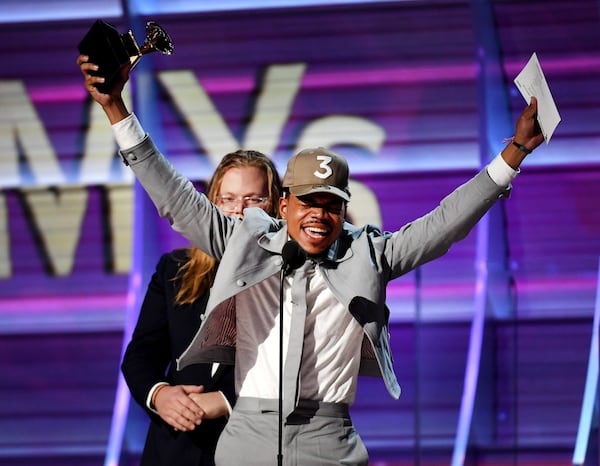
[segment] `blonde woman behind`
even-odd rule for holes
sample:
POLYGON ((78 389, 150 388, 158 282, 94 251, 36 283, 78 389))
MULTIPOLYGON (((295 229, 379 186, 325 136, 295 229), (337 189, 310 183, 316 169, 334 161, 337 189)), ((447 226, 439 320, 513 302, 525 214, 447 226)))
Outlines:
MULTIPOLYGON (((224 415, 210 420, 223 412, 223 406, 232 406, 235 401, 233 365, 195 364, 177 372, 175 360, 186 348, 199 328, 218 262, 195 247, 171 251, 161 257, 148 287, 135 330, 124 355, 122 371, 133 397, 148 413, 151 420, 141 461, 141 466, 175 465, 182 466, 214 465, 214 453, 217 441, 226 421, 224 415), (202 407, 193 400, 201 401, 202 407)), ((243 216, 244 208, 258 207, 277 217, 281 181, 271 160, 261 152, 241 150, 223 157, 207 187, 207 196, 224 214, 232 216, 243 216)))

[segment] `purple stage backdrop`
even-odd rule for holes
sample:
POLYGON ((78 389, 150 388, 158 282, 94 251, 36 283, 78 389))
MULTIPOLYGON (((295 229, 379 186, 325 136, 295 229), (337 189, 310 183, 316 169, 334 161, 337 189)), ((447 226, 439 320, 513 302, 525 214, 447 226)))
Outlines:
MULTIPOLYGON (((392 2, 379 5, 180 15, 156 18, 172 35, 176 52, 170 57, 154 54, 143 59, 152 60, 160 87, 161 147, 180 170, 193 179, 205 180, 222 154, 243 145, 271 153, 280 170, 297 147, 328 144, 348 156, 356 185, 350 213, 356 223, 373 222, 391 230, 431 209, 444 195, 479 168, 476 50, 471 24, 462 6, 447 3, 434 10, 392 2)), ((0 30, 2 68, 0 86, 2 121, 0 240, 0 317, 5 324, 42 327, 50 314, 62 316, 66 325, 120 325, 131 255, 132 177, 117 159, 109 127, 99 109, 88 101, 75 62, 76 46, 91 21, 8 24, 0 30)), ((500 35, 512 35, 503 41, 506 79, 515 116, 525 104, 510 82, 534 50, 538 53, 563 119, 550 145, 541 147, 528 161, 523 175, 516 181, 513 199, 505 203, 512 263, 523 297, 521 311, 534 315, 588 314, 592 305, 596 263, 600 244, 598 210, 594 206, 597 196, 599 93, 592 92, 599 75, 598 31, 581 27, 579 35, 565 40, 556 15, 584 23, 586 11, 557 4, 557 11, 536 21, 552 23, 552 34, 539 24, 540 40, 520 40, 512 30, 523 28, 527 8, 499 2, 500 35)), ((472 299, 474 238, 470 237, 440 262, 426 266, 423 275, 426 292, 424 315, 438 319, 470 317, 472 299)), ((413 317, 413 279, 407 276, 389 289, 393 312, 398 319, 413 317)), ((164 228, 161 250, 185 243, 164 228)), ((503 146, 501 139, 489 150, 490 157, 503 146)), ((114 19, 119 31, 128 27, 114 19)))
MULTIPOLYGON (((169 32, 176 47, 173 56, 153 54, 142 59, 158 86, 158 144, 179 170, 202 186, 223 154, 243 146, 270 153, 280 171, 297 148, 316 145, 331 146, 348 157, 353 177, 349 214, 354 223, 375 223, 391 231, 434 208, 442 197, 479 170, 481 117, 477 57, 482 51, 476 39, 470 2, 440 2, 434 8, 423 2, 391 2, 376 4, 151 16, 169 32)), ((121 331, 124 324, 132 262, 134 179, 118 158, 110 127, 100 108, 89 100, 76 64, 77 46, 93 19, 5 24, 0 28, 0 222, 0 327, 4 335, 121 331)), ((509 200, 502 201, 515 316, 527 322, 556 322, 560 319, 581 319, 583 329, 589 325, 594 308, 600 243, 600 35, 598 3, 590 0, 548 2, 493 1, 507 102, 498 112, 510 114, 513 122, 525 105, 511 81, 536 51, 563 119, 553 137, 526 160, 509 200)), ((425 343, 439 346, 438 357, 448 356, 445 340, 456 354, 450 407, 441 407, 431 419, 423 420, 431 439, 452 443, 461 391, 469 323, 473 314, 476 272, 476 234, 472 234, 439 260, 393 282, 387 291, 395 336, 392 340, 405 393, 396 408, 392 429, 382 433, 372 424, 372 440, 413 435, 394 431, 411 427, 414 397, 420 388, 407 381, 419 343, 409 329, 416 313, 433 327, 425 343), (437 419, 446 427, 436 432, 437 419)), ((536 439, 566 439, 576 427, 590 333, 579 328, 567 337, 581 353, 568 403, 540 427, 532 414, 528 425, 536 439), (551 430, 567 418, 568 432, 551 430)), ((163 252, 187 244, 162 220, 156 223, 158 248, 147 247, 151 263, 163 252)), ((549 334, 560 342, 557 332, 532 325, 532 355, 543 355, 549 334)), ((378 395, 357 408, 357 421, 366 423, 373 404, 385 415, 386 406, 378 395)), ((142 79, 126 89, 129 96, 148 93, 150 82, 142 79)), ((489 143, 488 160, 500 151, 511 130, 489 143)), ((510 405, 514 387, 498 387, 500 401, 510 405)), ((555 363, 550 357, 528 361, 538 370, 555 363)), ((435 404, 440 388, 430 388, 421 401, 435 404)), ((382 391, 382 381, 366 382, 360 390, 382 391)), ((561 392, 561 378, 554 371, 550 391, 561 392)), ((123 32, 129 27, 121 18, 105 18, 123 32)), ((500 358, 500 378, 514 375, 500 358)), ((498 432, 515 435, 514 425, 503 424, 498 432)), ((440 358, 426 367, 445 371, 440 358)), ((499 340, 500 354, 512 354, 499 340)), ((150 118, 140 110, 142 124, 150 118)), ((501 331, 511 336, 511 325, 501 331)))

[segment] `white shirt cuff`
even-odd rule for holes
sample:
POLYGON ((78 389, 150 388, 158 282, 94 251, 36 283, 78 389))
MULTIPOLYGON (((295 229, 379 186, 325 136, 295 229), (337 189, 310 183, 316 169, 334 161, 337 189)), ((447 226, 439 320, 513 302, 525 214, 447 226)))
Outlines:
POLYGON ((514 169, 507 164, 499 153, 489 164, 487 167, 487 172, 491 179, 499 186, 509 186, 512 181, 518 175, 519 171, 514 169))
POLYGON ((146 134, 134 113, 132 113, 122 120, 112 125, 113 135, 120 149, 123 150, 131 148, 137 145, 145 138, 146 134))
POLYGON ((155 408, 152 404, 152 398, 155 391, 161 386, 165 385, 169 385, 168 383, 164 382, 159 382, 153 386, 150 390, 147 396, 146 401, 146 407, 153 412, 157 414, 159 414, 158 413, 155 408))

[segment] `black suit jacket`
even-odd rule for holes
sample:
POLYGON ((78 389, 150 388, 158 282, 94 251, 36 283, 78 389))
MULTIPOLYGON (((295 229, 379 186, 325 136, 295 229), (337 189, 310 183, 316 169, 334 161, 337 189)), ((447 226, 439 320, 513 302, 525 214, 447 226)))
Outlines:
POLYGON ((222 419, 203 421, 193 432, 177 432, 146 406, 146 399, 151 388, 157 383, 163 381, 172 385, 189 384, 205 386, 205 391, 221 390, 233 406, 235 399, 233 366, 221 365, 215 374, 211 376, 212 364, 195 364, 177 372, 175 359, 186 349, 200 325, 200 317, 205 311, 208 293, 190 305, 174 305, 179 283, 173 280, 178 270, 186 260, 185 250, 176 250, 161 257, 148 287, 134 332, 125 352, 121 368, 133 397, 149 414, 151 421, 142 457, 142 465, 194 466, 212 464, 216 443, 226 421, 222 419))

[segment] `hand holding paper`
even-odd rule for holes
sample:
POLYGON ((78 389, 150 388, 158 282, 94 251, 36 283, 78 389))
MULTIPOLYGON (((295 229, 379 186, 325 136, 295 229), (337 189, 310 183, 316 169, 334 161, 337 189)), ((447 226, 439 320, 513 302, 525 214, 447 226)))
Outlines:
POLYGON ((535 51, 526 65, 514 80, 515 84, 528 104, 529 104, 532 96, 536 97, 538 101, 538 107, 537 120, 540 126, 542 133, 547 144, 561 119, 557 108, 538 60, 535 51))

